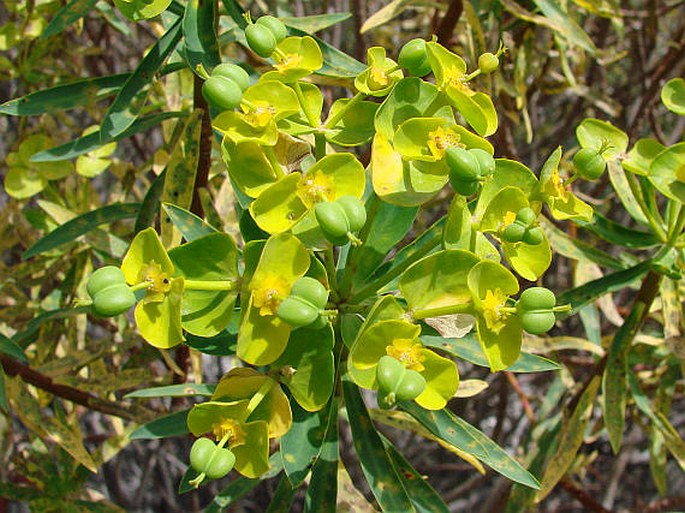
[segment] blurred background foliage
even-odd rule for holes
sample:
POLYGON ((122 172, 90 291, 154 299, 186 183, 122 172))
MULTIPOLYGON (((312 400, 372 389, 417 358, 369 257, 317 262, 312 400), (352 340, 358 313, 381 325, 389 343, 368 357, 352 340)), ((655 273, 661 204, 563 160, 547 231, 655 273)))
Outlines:
MULTIPOLYGON (((134 231, 135 216, 122 214, 119 220, 29 258, 21 258, 27 249, 59 225, 108 204, 138 205, 182 143, 183 122, 199 100, 193 94, 193 75, 186 71, 152 76, 143 108, 145 115, 171 113, 159 127, 126 137, 53 168, 27 161, 32 143, 45 149, 73 141, 101 122, 118 81, 96 91, 84 88, 85 99, 78 108, 0 117, 0 174, 19 176, 23 199, 0 194, 0 410, 0 511, 200 511, 226 481, 179 497, 176 491, 190 443, 186 438, 136 442, 128 437, 137 425, 183 406, 188 399, 145 401, 125 399, 124 393, 145 386, 187 382, 215 382, 231 365, 230 357, 212 358, 184 347, 162 353, 143 343, 126 317, 97 320, 72 305, 85 296, 85 279, 94 267, 120 260, 134 231)), ((648 135, 667 145, 683 140, 685 119, 668 112, 659 102, 659 91, 667 79, 684 75, 685 67, 685 2, 677 0, 451 0, 288 0, 257 0, 243 6, 255 13, 270 12, 297 24, 291 17, 310 16, 302 26, 363 62, 369 45, 384 45, 393 57, 406 40, 434 35, 474 67, 480 53, 496 50, 501 40, 509 49, 498 72, 485 81, 500 115, 500 130, 491 138, 497 156, 517 159, 536 171, 558 145, 569 151, 577 147, 574 129, 586 116, 607 120, 626 131, 632 143, 648 135)), ((542 502, 499 476, 482 473, 419 435, 394 430, 390 420, 386 431, 455 511, 670 511, 685 509, 682 434, 685 429, 681 303, 682 281, 672 282, 672 308, 657 300, 630 360, 642 384, 633 394, 651 402, 651 418, 639 400, 629 403, 624 446, 617 456, 610 451, 596 394, 582 394, 592 386, 592 370, 605 353, 608 341, 631 309, 631 288, 616 290, 559 325, 549 338, 528 340, 529 347, 562 363, 560 372, 527 375, 491 374, 460 361, 462 377, 485 380, 489 386, 474 397, 454 399, 449 406, 540 474, 556 451, 561 420, 583 396, 590 402, 563 426, 573 445, 562 452, 568 463, 542 502), (670 346, 664 344, 667 312, 677 317, 669 322, 670 346)), ((52 23, 65 1, 7 0, 0 5, 0 102, 80 78, 115 76, 131 72, 164 29, 160 18, 131 24, 106 0, 81 0, 79 7, 88 13, 62 28, 52 23)), ((197 199, 211 224, 237 234, 234 198, 216 147, 212 150, 207 186, 197 199)), ((563 236, 545 285, 559 292, 607 272, 593 261, 562 251, 563 236)), ((355 490, 361 471, 353 459, 349 434, 344 431, 339 511, 373 511, 368 490, 355 490)), ((604 215, 625 226, 633 223, 623 208, 607 174, 600 181, 581 185, 578 193, 604 215)), ((602 240, 568 222, 549 227, 620 257, 625 247, 602 240)), ((233 41, 232 22, 222 17, 222 56, 260 65, 233 41)), ((264 511, 276 485, 269 480, 248 495, 237 511, 264 511)), ((436 197, 417 224, 426 226, 445 212, 447 197, 436 197)), ((343 91, 335 82, 327 89, 329 103, 343 91)), ((632 253, 637 261, 642 255, 639 246, 632 253)), ((571 167, 566 155, 561 167, 571 167)))

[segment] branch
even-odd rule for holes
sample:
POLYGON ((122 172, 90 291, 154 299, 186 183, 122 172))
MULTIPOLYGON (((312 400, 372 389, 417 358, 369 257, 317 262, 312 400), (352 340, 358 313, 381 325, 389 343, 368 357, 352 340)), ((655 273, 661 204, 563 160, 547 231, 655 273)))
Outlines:
POLYGON ((589 494, 584 490, 574 484, 574 483, 567 479, 562 479, 559 484, 560 486, 577 500, 589 511, 597 513, 612 513, 612 511, 604 507, 589 494))
POLYGON ((18 376, 24 381, 54 395, 99 412, 137 422, 144 422, 154 419, 156 414, 152 411, 134 404, 114 402, 99 398, 91 394, 69 386, 56 383, 49 377, 7 356, 0 356, 0 362, 7 376, 18 376))

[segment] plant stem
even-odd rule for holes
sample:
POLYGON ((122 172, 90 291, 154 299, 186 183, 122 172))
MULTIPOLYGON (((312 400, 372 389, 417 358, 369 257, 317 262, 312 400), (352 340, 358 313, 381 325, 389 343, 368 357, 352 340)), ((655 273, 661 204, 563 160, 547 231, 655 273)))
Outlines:
POLYGON ((194 280, 186 279, 184 282, 184 289, 189 290, 218 291, 231 291, 237 289, 237 280, 194 280))
POLYGON ((649 224, 653 231, 659 238, 662 242, 666 242, 666 234, 662 226, 657 222, 653 213, 647 204, 640 188, 635 178, 629 171, 625 175, 632 193, 645 216, 649 224))
POLYGON ((286 174, 279 162, 273 146, 262 146, 265 155, 275 174, 278 180, 286 176, 286 174))
POLYGON ((336 124, 346 113, 349 109, 363 99, 366 96, 362 93, 358 92, 342 107, 332 116, 325 122, 324 128, 328 129, 333 128, 336 124))
POLYGON ((327 273, 330 286, 333 290, 338 290, 337 275, 333 251, 333 247, 328 247, 323 253, 324 262, 327 273))
POLYGON ((448 305, 437 307, 414 310, 410 312, 414 320, 419 320, 431 317, 436 317, 461 313, 474 314, 474 307, 472 303, 461 303, 463 304, 448 305))
POLYGON ((314 115, 307 107, 307 103, 299 81, 297 81, 292 84, 295 92, 297 96, 300 106, 304 113, 310 125, 314 128, 318 128, 320 125, 320 121, 316 119, 314 115))
POLYGON ((266 380, 259 389, 252 397, 249 402, 246 408, 247 412, 246 420, 248 419, 264 398, 268 395, 272 388, 275 382, 272 378, 267 378, 266 380))

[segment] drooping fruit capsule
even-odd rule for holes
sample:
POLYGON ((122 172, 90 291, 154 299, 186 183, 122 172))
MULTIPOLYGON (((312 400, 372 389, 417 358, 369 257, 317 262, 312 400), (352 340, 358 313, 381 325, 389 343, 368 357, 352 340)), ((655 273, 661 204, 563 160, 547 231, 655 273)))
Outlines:
POLYGON ((249 24, 245 29, 245 37, 250 48, 258 55, 265 58, 270 57, 273 53, 276 47, 277 42, 271 30, 264 25, 258 24, 249 24))
POLYGON ((426 41, 420 38, 416 38, 409 41, 402 47, 398 56, 398 61, 399 65, 408 70, 411 75, 418 77, 423 77, 432 71, 426 49, 426 41))
POLYGON ((211 75, 204 83, 202 87, 202 95, 209 104, 221 110, 230 110, 239 106, 242 96, 242 91, 239 85, 233 79, 220 75, 211 75))
POLYGON ((250 78, 248 73, 239 65, 232 63, 221 63, 212 70, 212 76, 222 76, 233 80, 239 87, 243 91, 250 86, 250 78))
POLYGON ((258 25, 261 25, 265 27, 271 32, 275 40, 277 44, 284 39, 287 35, 287 29, 283 22, 277 18, 268 14, 257 19, 255 23, 258 25))
POLYGON ((597 179, 603 174, 606 167, 606 162, 598 150, 591 148, 581 148, 575 155, 572 161, 578 175, 587 180, 593 180, 597 179))

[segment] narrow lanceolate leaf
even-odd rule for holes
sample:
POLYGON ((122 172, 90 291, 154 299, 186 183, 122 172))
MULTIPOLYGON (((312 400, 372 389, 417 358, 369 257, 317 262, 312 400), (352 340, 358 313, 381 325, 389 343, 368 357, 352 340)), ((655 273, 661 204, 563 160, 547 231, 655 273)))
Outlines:
POLYGON ((216 0, 192 0, 187 3, 183 20, 184 52, 187 61, 193 71, 200 63, 208 71, 221 62, 217 43, 215 22, 216 14, 216 0))
POLYGON ((573 315, 582 307, 611 292, 624 288, 644 276, 650 269, 652 262, 647 260, 625 270, 616 272, 586 283, 580 286, 560 294, 557 299, 557 304, 570 304, 572 308, 569 312, 557 313, 558 318, 564 318, 568 316, 573 315))
POLYGON ((114 75, 80 80, 66 84, 62 84, 35 92, 22 97, 10 100, 0 105, 0 114, 4 114, 16 116, 25 116, 38 115, 50 112, 70 109, 84 105, 88 105, 114 94, 118 91, 129 78, 131 74, 125 73, 114 75))
POLYGON ((661 243, 660 239, 652 232, 631 229, 621 224, 604 217, 595 211, 592 222, 576 221, 577 224, 593 232, 598 236, 611 243, 620 246, 639 249, 652 247, 661 243))
POLYGON ((12 336, 12 341, 21 346, 28 343, 36 334, 42 325, 49 321, 59 319, 65 318, 81 314, 87 313, 91 310, 89 306, 76 307, 78 308, 69 307, 48 311, 40 314, 32 319, 27 325, 24 330, 16 333, 12 336))
POLYGON ((0 334, 0 352, 12 357, 20 361, 24 362, 28 361, 23 349, 10 339, 1 333, 0 334))
MULTIPOLYGON (((623 168, 615 159, 608 162, 608 173, 613 189, 628 213, 638 222, 644 225, 649 225, 648 221, 631 188, 623 168)), ((637 192, 641 194, 642 191, 637 192)))
POLYGON ((181 26, 182 19, 178 19, 171 27, 152 47, 123 86, 101 122, 101 141, 108 141, 120 134, 125 130, 135 121, 144 105, 147 95, 140 92, 149 84, 166 59, 176 46, 182 35, 181 26))
POLYGON ((166 170, 164 170, 153 181, 147 191, 143 200, 134 225, 134 232, 137 233, 149 227, 153 226, 156 217, 159 212, 166 174, 166 170))
POLYGON ((23 259, 27 259, 52 249, 68 242, 72 241, 78 237, 87 233, 103 224, 107 224, 124 219, 135 218, 141 205, 134 203, 129 203, 125 204, 117 203, 119 204, 108 205, 81 215, 63 224, 39 240, 23 254, 23 259))
POLYGON ((146 131, 158 125, 165 120, 177 117, 181 117, 186 114, 182 112, 167 112, 159 114, 155 114, 143 117, 137 120, 129 127, 124 131, 108 140, 103 140, 100 131, 94 132, 59 146, 38 152, 31 157, 31 162, 47 162, 69 160, 85 154, 97 149, 105 143, 114 142, 138 133, 146 131))
POLYGON ((537 503, 545 498, 562 478, 575 460, 582 444, 586 427, 591 416, 594 400, 599 388, 600 381, 599 376, 594 376, 580 398, 573 412, 559 434, 559 446, 546 468, 541 483, 541 487, 536 497, 537 503))
POLYGON ((258 485, 264 480, 275 477, 281 470, 281 458, 278 452, 269 458, 269 471, 258 479, 251 479, 242 476, 232 480, 229 485, 216 495, 210 505, 205 509, 205 513, 219 513, 223 511, 258 485))
POLYGON ((596 52, 596 48, 591 39, 575 21, 569 13, 561 8, 559 2, 548 0, 534 0, 534 2, 539 8, 548 20, 552 22, 556 31, 573 44, 579 46, 592 54, 596 52))
POLYGON ((621 446, 625 422, 625 411, 627 399, 627 367, 628 355, 633 339, 637 334, 659 288, 661 276, 651 271, 643 281, 642 286, 634 302, 631 312, 617 331, 613 339, 607 355, 606 365, 603 376, 603 388, 604 396, 603 409, 604 419, 613 451, 617 453, 621 446))
POLYGON ((176 205, 169 203, 163 203, 164 210, 174 224, 179 230, 185 239, 189 242, 210 234, 217 233, 217 230, 194 214, 176 205))
MULTIPOLYGON (((300 487, 314 462, 319 456, 329 423, 330 407, 322 409, 316 412, 307 412, 296 402, 292 402, 291 407, 293 415, 293 426, 281 439, 281 452, 284 469, 293 488, 300 487)), ((337 408, 337 403, 333 400, 332 404, 337 408)))
POLYGON ((386 441, 386 448, 393 465, 401 479, 402 483, 418 513, 449 513, 449 509, 436 491, 411 465, 397 449, 388 441, 386 441))
POLYGON ((178 397, 206 396, 211 397, 216 387, 214 384, 197 384, 187 383, 183 384, 156 387, 143 389, 128 393, 124 397, 124 399, 141 398, 178 397))
POLYGON ((337 506, 338 478, 337 480, 339 453, 338 444, 338 401, 334 397, 329 408, 328 423, 320 453, 314 464, 311 477, 305 498, 305 513, 315 512, 320 513, 336 513, 337 506))
POLYGON ((86 15, 91 10, 98 0, 71 0, 68 4, 60 9, 55 15, 48 25, 43 31, 40 38, 45 39, 53 35, 59 34, 67 27, 86 15))
POLYGON ((189 433, 189 429, 187 425, 187 417, 190 410, 184 410, 154 420, 141 426, 131 433, 130 440, 145 439, 157 439, 175 436, 181 436, 189 433))
MULTIPOLYGON (((166 168, 166 177, 161 202, 170 203, 186 209, 191 205, 200 151, 201 128, 203 111, 197 108, 186 122, 181 140, 176 144, 166 168)), ((180 242, 180 237, 166 215, 161 215, 161 239, 166 247, 174 246, 180 242)))
POLYGON ((371 421, 368 412, 357 387, 354 383, 348 380, 343 380, 343 389, 349 422, 352 433, 355 448, 359 458, 363 472, 373 494, 383 511, 392 512, 416 512, 397 474, 391 464, 380 437, 371 421))
POLYGON ((342 22, 350 18, 352 15, 346 12, 347 13, 335 13, 327 14, 296 17, 283 16, 279 18, 285 25, 307 33, 312 34, 333 26, 342 22))
POLYGON ((497 472, 514 481, 535 489, 541 488, 539 482, 523 467, 503 449, 483 433, 447 410, 431 411, 426 410, 411 402, 401 402, 401 408, 410 414, 433 434, 450 444, 474 456, 497 472))

